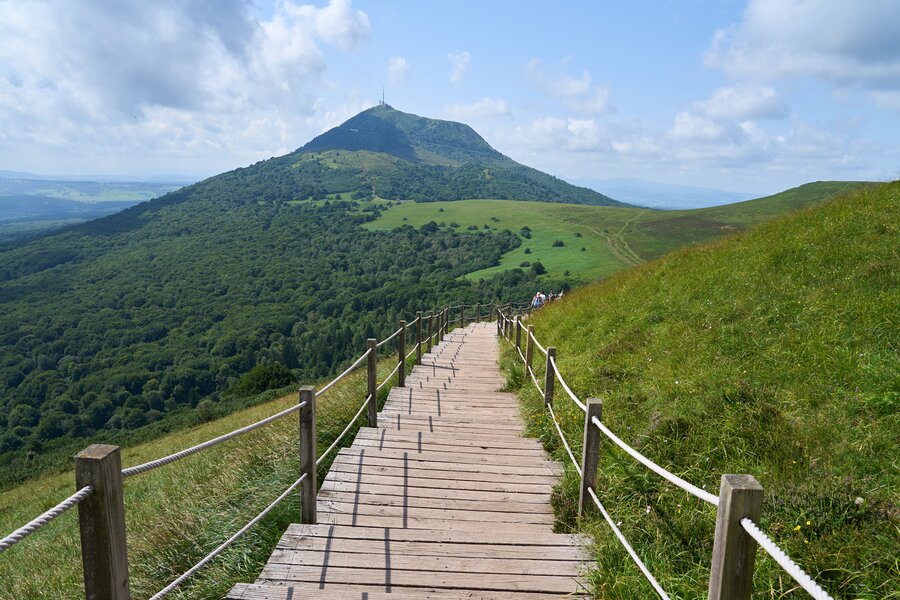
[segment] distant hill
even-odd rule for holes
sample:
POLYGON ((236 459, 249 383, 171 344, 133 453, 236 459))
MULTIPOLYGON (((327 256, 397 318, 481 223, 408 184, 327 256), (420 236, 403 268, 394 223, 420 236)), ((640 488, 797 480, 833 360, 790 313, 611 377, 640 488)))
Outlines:
POLYGON ((387 105, 379 105, 362 112, 342 124, 318 136, 290 156, 298 161, 294 166, 315 183, 317 193, 354 192, 390 199, 432 201, 480 198, 512 199, 614 206, 629 206, 588 188, 575 186, 555 177, 516 162, 495 150, 470 127, 461 123, 431 119, 399 111, 387 105))
POLYGON ((600 190, 621 201, 643 207, 662 209, 691 209, 717 206, 757 198, 760 194, 733 191, 694 186, 668 184, 633 178, 596 179, 592 178, 577 178, 576 183, 600 190))

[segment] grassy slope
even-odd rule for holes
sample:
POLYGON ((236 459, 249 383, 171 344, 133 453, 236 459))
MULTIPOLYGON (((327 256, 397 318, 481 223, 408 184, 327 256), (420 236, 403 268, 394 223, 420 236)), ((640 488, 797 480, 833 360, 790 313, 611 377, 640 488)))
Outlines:
MULTIPOLYGON (((763 528, 836 598, 900 598, 897 442, 900 437, 900 391, 898 387, 898 297, 900 182, 867 189, 702 248, 688 249, 572 293, 533 318, 539 341, 558 348, 560 367, 578 396, 604 399, 604 421, 627 442, 664 466, 715 493, 722 473, 752 473, 765 487, 763 528)), ((606 442, 601 453, 599 487, 601 499, 666 589, 679 597, 704 596, 714 528, 714 510, 663 482, 606 442)), ((596 595, 606 598, 649 597, 653 593, 604 524, 590 519, 581 525, 596 536, 598 571, 592 578, 596 595)), ((538 397, 507 350, 504 357, 514 387, 519 384, 535 428, 564 462, 538 397)), ((807 597, 761 552, 754 586, 757 598, 807 597)), ((564 527, 574 526, 578 480, 570 468, 554 499, 564 527)), ((562 395, 556 401, 566 431, 580 456, 581 413, 562 395)))
MULTIPOLYGON (((128 479, 124 485, 132 596, 136 598, 150 597, 240 528, 298 477, 297 418, 289 415, 269 425, 168 466, 128 479)), ((0 600, 32 598, 83 599, 77 510, 72 510, 0 556, 0 600)), ((288 523, 299 521, 299 491, 287 499, 239 541, 169 597, 185 599, 202 599, 223 597, 235 582, 254 580, 288 523)), ((296 394, 291 394, 185 431, 181 431, 123 451, 123 464, 128 467, 189 447, 270 415, 297 402, 296 394)), ((68 472, 34 479, 0 495, 0 534, 5 535, 74 492, 74 474, 68 472)), ((324 451, 355 413, 365 395, 365 369, 359 369, 320 398, 317 411, 319 453, 324 451)), ((379 364, 379 382, 396 364, 386 359, 379 364)), ((330 459, 320 467, 320 481, 330 465, 330 459)))
POLYGON ((370 229, 387 230, 406 224, 417 227, 430 221, 459 224, 458 231, 465 231, 469 225, 517 231, 526 224, 533 232, 532 240, 524 240, 520 247, 504 255, 499 265, 471 273, 468 277, 476 279, 518 266, 524 261, 540 260, 551 276, 559 277, 567 271, 588 281, 608 276, 622 269, 660 256, 670 251, 690 244, 707 242, 715 238, 748 228, 785 213, 819 203, 838 192, 858 186, 860 182, 816 182, 764 198, 708 209, 667 211, 497 200, 471 200, 435 203, 405 203, 386 212, 376 221, 367 225, 370 229), (551 247, 554 240, 563 240, 565 247, 551 247), (527 247, 533 253, 524 254, 527 247))

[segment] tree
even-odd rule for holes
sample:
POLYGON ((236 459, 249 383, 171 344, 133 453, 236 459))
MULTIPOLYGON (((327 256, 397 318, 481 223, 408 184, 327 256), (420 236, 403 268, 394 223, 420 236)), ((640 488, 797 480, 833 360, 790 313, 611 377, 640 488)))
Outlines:
POLYGON ((532 274, 537 275, 542 275, 547 273, 547 271, 540 261, 535 261, 531 266, 530 270, 532 274))

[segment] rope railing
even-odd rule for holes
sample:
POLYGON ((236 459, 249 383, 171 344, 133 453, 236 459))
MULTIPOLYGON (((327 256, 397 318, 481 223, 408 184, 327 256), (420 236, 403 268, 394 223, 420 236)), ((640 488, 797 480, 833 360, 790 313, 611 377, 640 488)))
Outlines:
POLYGON ((317 458, 316 463, 317 468, 322 463, 326 456, 332 452, 336 448, 343 438, 350 430, 354 424, 359 418, 364 410, 367 408, 372 397, 371 395, 366 397, 360 408, 344 429, 335 439, 328 449, 326 450, 317 458))
POLYGON ((371 349, 367 349, 352 365, 330 382, 316 392, 316 396, 317 398, 322 395, 357 367, 365 360, 372 351, 371 349))
POLYGON ((551 405, 547 405, 553 423, 562 442, 563 446, 579 476, 582 476, 583 471, 573 453, 560 426, 560 425, 551 405))
POLYGON ((528 371, 534 385, 541 394, 543 396, 544 392, 539 383, 532 369, 529 366, 528 371))
POLYGON ((610 430, 598 419, 594 417, 591 422, 605 435, 624 451, 646 467, 668 481, 687 492, 715 506, 719 505, 719 498, 712 494, 698 487, 693 485, 658 465, 624 442, 610 430))
POLYGON ((70 496, 21 527, 12 532, 0 540, 0 552, 4 552, 28 536, 42 528, 61 515, 78 504, 92 494, 94 490, 91 486, 85 486, 70 496))
POLYGON ((405 359, 407 360, 414 355, 417 351, 419 344, 415 344, 410 352, 406 354, 405 359))
POLYGON ((406 328, 408 329, 416 325, 416 324, 419 320, 418 316, 417 318, 406 324, 406 328))
POLYGON ((642 573, 660 597, 664 600, 669 600, 669 597, 624 536, 599 499, 592 488, 588 488, 589 495, 620 542, 636 564, 642 573))
POLYGON ((401 333, 404 329, 399 327, 395 332, 388 337, 381 341, 376 344, 376 348, 380 348, 389 342, 401 333))
POLYGON ((391 379, 399 370, 403 363, 399 362, 391 372, 377 387, 377 390, 381 390, 383 386, 385 386, 391 379))
POLYGON ((536 337, 533 332, 530 332, 529 335, 532 341, 536 348, 538 348, 546 357, 547 353, 547 350, 540 344, 536 338, 536 337))
POLYGON ((826 592, 779 547, 749 518, 743 518, 740 522, 742 527, 775 561, 781 567, 808 593, 816 600, 834 600, 831 596, 826 592))
POLYGON ((150 600, 158 600, 170 593, 225 550, 235 541, 241 537, 251 528, 264 518, 272 510, 301 484, 308 475, 308 473, 303 473, 296 481, 287 488, 284 492, 243 527, 187 571, 150 598, 150 600))
POLYGON ((196 453, 210 448, 233 438, 256 429, 301 409, 305 405, 301 403, 290 407, 280 412, 256 422, 183 450, 155 460, 131 467, 122 470, 122 476, 127 478, 136 475, 145 473, 152 470, 169 464, 196 453))
POLYGON ((587 410, 586 405, 582 402, 580 400, 569 387, 565 381, 556 363, 555 357, 550 357, 549 361, 555 373, 556 378, 557 378, 564 390, 578 407, 584 412, 587 410))

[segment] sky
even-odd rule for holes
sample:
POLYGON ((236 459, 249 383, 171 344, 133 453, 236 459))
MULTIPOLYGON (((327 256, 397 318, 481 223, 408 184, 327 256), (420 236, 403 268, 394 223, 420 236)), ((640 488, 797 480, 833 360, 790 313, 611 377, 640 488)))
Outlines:
POLYGON ((200 178, 287 153, 385 97, 393 108, 429 117, 462 121, 472 126, 495 148, 514 159, 566 179, 586 182, 625 177, 746 192, 770 193, 810 181, 832 179, 890 180, 900 178, 900 0, 666 0, 537 2, 456 0, 452 2, 333 0, 311 2, 230 0, 0 0, 0 169, 59 175, 95 174, 200 178))

